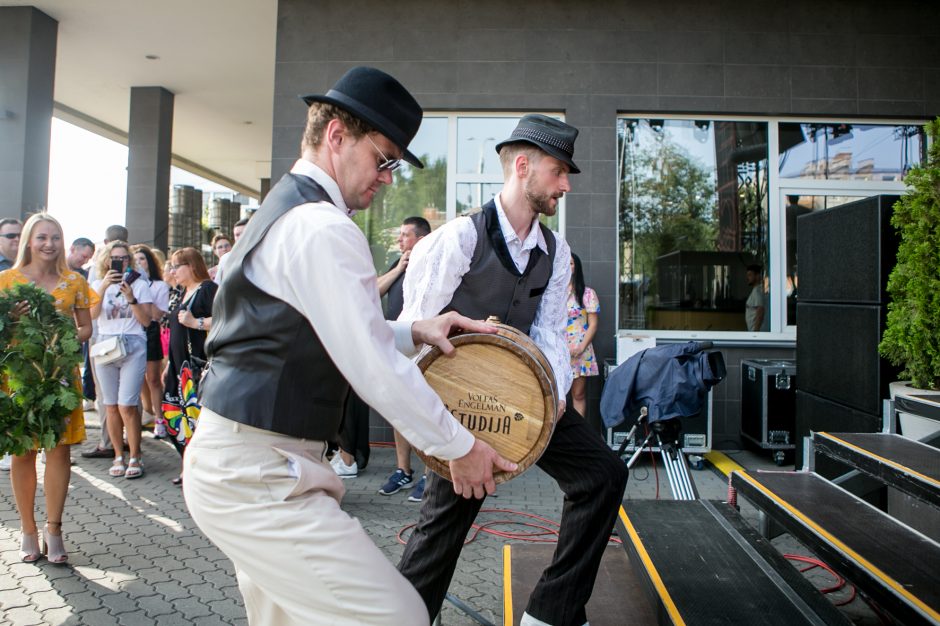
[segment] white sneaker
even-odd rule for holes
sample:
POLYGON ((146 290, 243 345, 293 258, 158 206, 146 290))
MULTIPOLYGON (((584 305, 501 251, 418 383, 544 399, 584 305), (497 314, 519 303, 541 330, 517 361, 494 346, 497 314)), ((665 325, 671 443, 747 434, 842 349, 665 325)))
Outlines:
POLYGON ((6 471, 10 471, 12 458, 10 454, 5 454, 0 461, 0 470, 6 471))
POLYGON ((95 402, 86 398, 83 402, 83 411, 87 412, 96 410, 95 402))
POLYGON ((336 460, 335 464, 331 459, 331 464, 336 474, 341 478, 345 479, 358 477, 358 464, 354 461, 351 465, 347 465, 342 459, 339 453, 337 453, 334 458, 336 460))

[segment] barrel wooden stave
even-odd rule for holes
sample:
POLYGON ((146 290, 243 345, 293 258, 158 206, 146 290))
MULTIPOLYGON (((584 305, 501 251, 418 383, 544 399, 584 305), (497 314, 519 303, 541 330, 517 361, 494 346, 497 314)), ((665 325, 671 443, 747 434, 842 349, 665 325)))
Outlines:
MULTIPOLYGON (((497 334, 468 333, 452 337, 451 342, 455 347, 455 355, 446 358, 437 347, 427 349, 418 357, 418 365, 430 385, 438 394, 455 417, 476 436, 491 445, 502 456, 518 464, 514 472, 494 472, 496 483, 504 482, 520 474, 536 462, 546 448, 552 433, 557 412, 557 387, 553 371, 548 361, 530 338, 513 327, 497 323, 497 334)), ((449 464, 445 461, 417 452, 429 469, 450 480, 449 464)))

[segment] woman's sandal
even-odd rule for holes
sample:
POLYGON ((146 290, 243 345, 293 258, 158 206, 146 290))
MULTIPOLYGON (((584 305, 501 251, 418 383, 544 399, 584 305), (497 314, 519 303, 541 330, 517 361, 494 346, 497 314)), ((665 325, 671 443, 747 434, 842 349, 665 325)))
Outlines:
POLYGON ((141 459, 134 457, 130 457, 128 461, 128 465, 124 475, 125 478, 130 479, 136 479, 142 477, 144 472, 141 459))
POLYGON ((68 559, 68 554, 65 549, 63 539, 61 533, 61 522, 57 522, 47 521, 46 526, 43 530, 43 534, 44 544, 43 551, 49 563, 61 565, 67 563, 68 559), (48 530, 53 526, 58 527, 59 531, 58 535, 53 534, 48 530))
POLYGON ((123 456, 115 457, 112 465, 108 472, 111 477, 120 477, 125 476, 126 472, 125 467, 123 463, 123 456))
POLYGON ((38 561, 42 554, 39 544, 38 533, 28 534, 22 531, 21 535, 19 556, 22 562, 31 563, 38 561))

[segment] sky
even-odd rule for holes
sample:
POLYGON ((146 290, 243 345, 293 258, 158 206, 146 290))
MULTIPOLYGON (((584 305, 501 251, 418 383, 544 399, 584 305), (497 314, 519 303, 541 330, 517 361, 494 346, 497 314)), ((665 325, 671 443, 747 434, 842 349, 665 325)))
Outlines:
MULTIPOLYGON (((52 124, 48 199, 47 209, 62 225, 67 244, 79 237, 85 237, 100 243, 107 227, 114 224, 123 224, 125 219, 127 147, 123 145, 53 117, 52 124)), ((188 184, 204 191, 231 192, 227 188, 175 167, 171 167, 171 185, 188 184)))

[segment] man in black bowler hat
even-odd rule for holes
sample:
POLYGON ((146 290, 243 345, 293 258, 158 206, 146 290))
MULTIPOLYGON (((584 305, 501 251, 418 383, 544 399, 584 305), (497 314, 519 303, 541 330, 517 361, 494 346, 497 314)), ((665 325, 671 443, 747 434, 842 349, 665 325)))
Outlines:
MULTIPOLYGON (((538 222, 540 215, 554 216, 559 199, 570 189, 569 174, 580 173, 572 158, 578 130, 554 118, 535 114, 523 116, 509 138, 496 145, 504 175, 504 188, 476 214, 451 221, 418 243, 412 252, 404 285, 404 308, 400 320, 454 311, 479 320, 492 315, 530 335, 552 365, 559 393, 560 409, 554 432, 538 465, 557 481, 566 496, 556 552, 531 595, 521 625, 581 626, 586 623, 585 609, 626 486, 627 468, 578 413, 564 404, 571 381, 570 358, 565 338, 570 251, 567 241, 538 222)), ((420 519, 404 551, 398 568, 419 591, 432 618, 439 612, 467 534, 482 505, 482 500, 458 498, 449 482, 435 474, 428 479, 420 519)))
POLYGON ((199 425, 184 458, 184 492, 190 512, 202 531, 232 559, 251 624, 428 624, 421 598, 366 535, 359 523, 340 509, 343 485, 326 459, 327 441, 335 438, 349 387, 380 412, 418 448, 451 461, 461 495, 480 498, 494 490, 492 470, 516 467, 466 431, 447 410, 403 352, 414 352, 416 343, 433 343, 452 353, 447 334, 456 327, 492 332, 496 329, 453 313, 423 321, 389 324, 383 319, 368 241, 349 216, 366 207, 403 158, 417 168, 423 165, 407 148, 422 121, 421 107, 396 79, 374 68, 352 68, 325 94, 304 97, 309 107, 299 161, 272 189, 233 250, 213 306, 213 325, 205 347, 209 360, 200 385, 202 406, 199 425))

